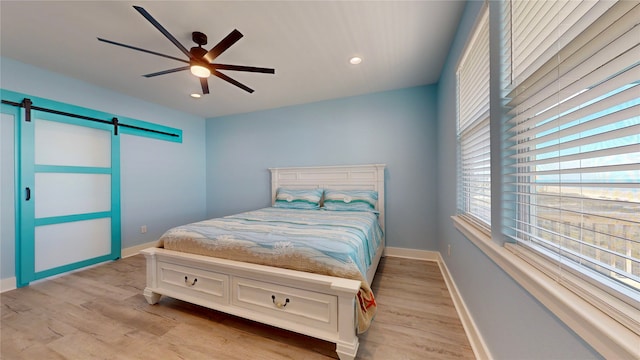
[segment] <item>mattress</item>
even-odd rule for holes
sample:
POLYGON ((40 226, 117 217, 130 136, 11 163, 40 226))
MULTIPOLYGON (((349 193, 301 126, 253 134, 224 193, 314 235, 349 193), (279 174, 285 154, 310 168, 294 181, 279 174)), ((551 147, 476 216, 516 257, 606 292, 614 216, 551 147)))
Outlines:
POLYGON ((308 272, 357 280, 361 280, 361 288, 358 294, 358 333, 366 331, 375 314, 376 306, 374 296, 366 279, 367 270, 374 260, 377 249, 381 245, 383 233, 378 223, 376 214, 371 212, 307 210, 272 208, 266 208, 235 215, 202 221, 173 228, 167 231, 160 239, 159 246, 171 250, 308 272))

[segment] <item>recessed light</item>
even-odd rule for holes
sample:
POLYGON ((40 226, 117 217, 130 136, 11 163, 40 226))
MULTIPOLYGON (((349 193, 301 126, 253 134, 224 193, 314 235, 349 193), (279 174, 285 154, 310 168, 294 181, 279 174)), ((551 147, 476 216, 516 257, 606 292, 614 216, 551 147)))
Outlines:
POLYGON ((196 93, 193 93, 189 95, 193 98, 197 98, 195 99, 201 98, 201 94, 196 93))
POLYGON ((349 61, 351 64, 356 65, 361 63, 362 61, 362 59, 361 58, 356 56, 357 57, 352 57, 349 61))

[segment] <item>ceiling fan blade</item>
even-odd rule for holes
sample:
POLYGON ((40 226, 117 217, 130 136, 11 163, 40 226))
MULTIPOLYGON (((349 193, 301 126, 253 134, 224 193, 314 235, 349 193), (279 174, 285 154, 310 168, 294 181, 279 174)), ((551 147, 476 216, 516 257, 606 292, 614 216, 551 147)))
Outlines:
POLYGON ((100 41, 111 44, 143 52, 163 57, 175 60, 186 63, 189 63, 189 61, 168 55, 148 50, 117 42, 101 38, 96 38, 100 41))
POLYGON ((246 91, 250 93, 254 93, 254 90, 239 82, 217 71, 213 71, 212 74, 246 91))
POLYGON ((148 78, 172 73, 190 69, 190 66, 186 66, 182 67, 166 70, 154 73, 143 75, 144 77, 148 78))
POLYGON ((210 63, 214 61, 217 57, 225 51, 236 42, 244 36, 236 29, 235 29, 229 34, 209 51, 203 57, 203 59, 210 63))
POLYGON ((271 74, 275 74, 275 69, 267 68, 256 67, 246 66, 235 65, 221 64, 211 64, 211 67, 221 70, 243 71, 248 72, 267 73, 271 74))
POLYGON ((200 78, 200 81, 202 89, 203 94, 209 94, 208 79, 206 78, 200 78))
POLYGON ((171 34, 156 20, 143 8, 139 6, 132 6, 143 16, 178 48, 190 59, 194 56, 171 34))

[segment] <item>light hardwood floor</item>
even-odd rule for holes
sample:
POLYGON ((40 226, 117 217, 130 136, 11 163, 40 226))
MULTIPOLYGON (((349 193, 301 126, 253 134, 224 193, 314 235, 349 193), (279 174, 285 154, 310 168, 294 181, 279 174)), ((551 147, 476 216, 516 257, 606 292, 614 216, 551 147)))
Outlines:
MULTIPOLYGON (((145 262, 141 254, 1 294, 0 342, 0 359, 299 359, 324 359, 337 358, 334 344, 256 323, 163 296, 158 305, 148 305, 142 295, 145 282, 145 262)), ((433 262, 387 257, 382 259, 373 286, 379 310, 370 329, 360 337, 359 359, 474 359, 473 354, 437 264, 433 262)))

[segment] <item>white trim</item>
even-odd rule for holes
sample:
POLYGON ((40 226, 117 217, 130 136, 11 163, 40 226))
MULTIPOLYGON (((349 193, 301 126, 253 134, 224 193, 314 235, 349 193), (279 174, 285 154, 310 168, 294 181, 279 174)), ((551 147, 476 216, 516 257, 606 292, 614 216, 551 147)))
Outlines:
POLYGON ((555 256, 544 253, 543 249, 529 248, 527 243, 505 243, 505 248, 567 288, 593 305, 640 336, 640 302, 630 291, 617 293, 615 286, 625 290, 620 285, 612 283, 612 287, 608 288, 605 284, 598 283, 594 277, 603 275, 599 273, 592 274, 568 262, 563 262, 555 256), (562 266, 562 271, 558 271, 559 266, 562 266))
POLYGON ((17 281, 16 277, 9 277, 11 278, 0 279, 0 293, 16 289, 17 287, 17 281))
POLYGON ((438 252, 432 251, 412 249, 393 247, 385 247, 384 251, 383 256, 397 257, 404 258, 421 260, 430 261, 439 261, 440 256, 438 252))
POLYGON ((156 247, 156 246, 158 242, 159 241, 156 240, 149 242, 122 249, 121 256, 121 258, 125 258, 137 255, 142 250, 152 247, 156 247))
POLYGON ((604 357, 612 359, 640 359, 640 343, 638 335, 577 295, 540 271, 502 246, 494 242, 486 235, 460 217, 452 216, 454 226, 504 271, 586 342, 604 357))
POLYGON ((478 359, 485 359, 489 360, 493 359, 488 347, 483 338, 471 315, 471 314, 464 301, 440 253, 438 251, 438 263, 442 274, 462 324, 475 356, 478 359))
POLYGON ((481 9, 475 19, 472 29, 474 29, 474 33, 468 37, 466 43, 465 41, 464 49, 462 53, 463 55, 459 57, 455 67, 456 69, 456 73, 458 72, 461 65, 466 59, 468 55, 469 49, 472 43, 475 42, 475 38, 478 36, 477 29, 482 21, 485 15, 488 14, 488 0, 483 0, 483 4, 481 9))

